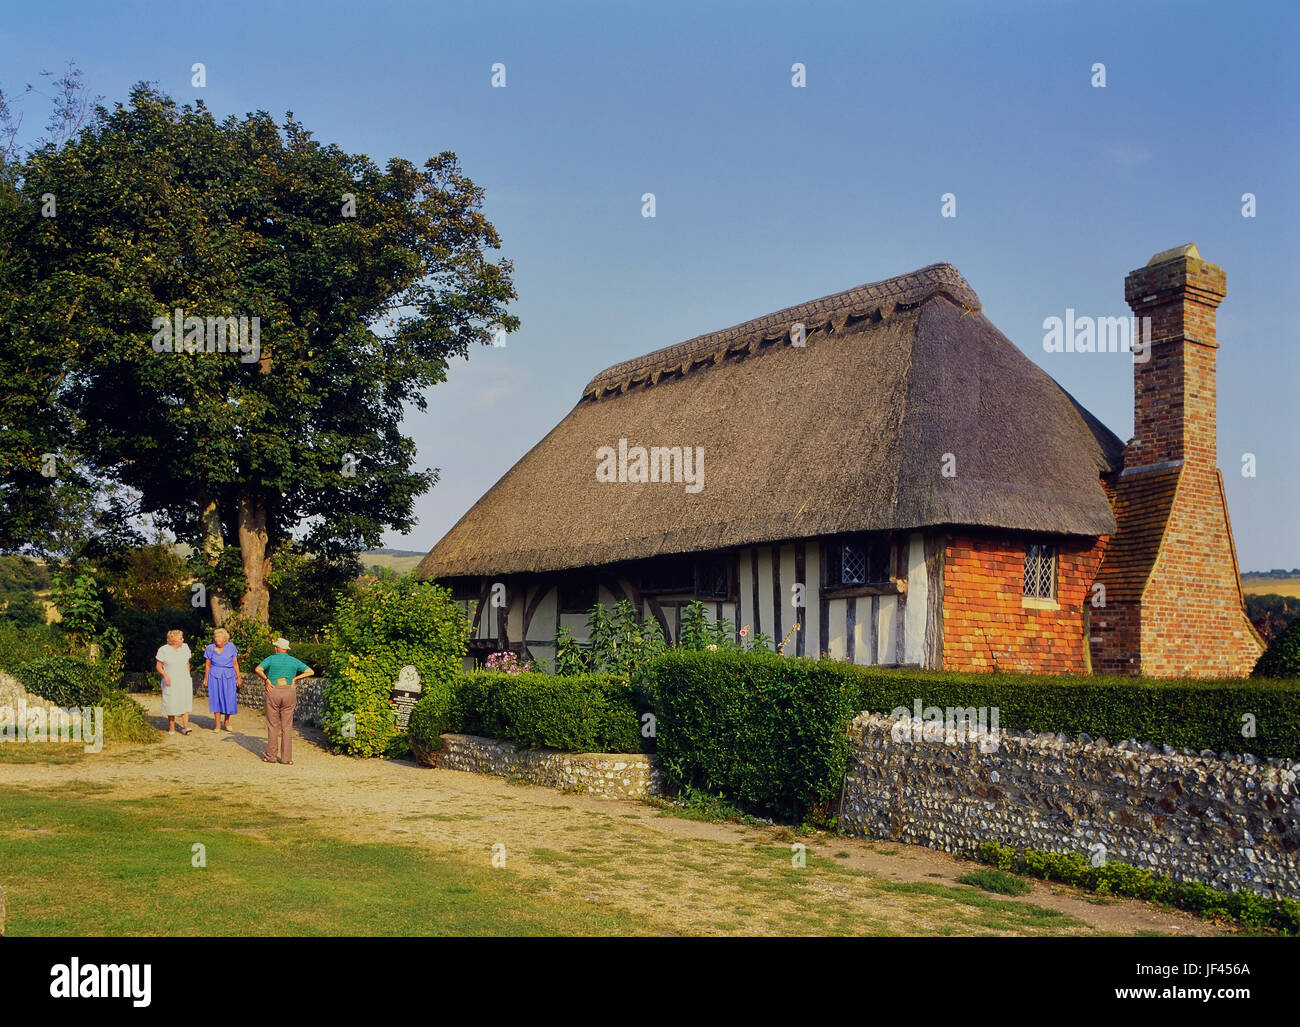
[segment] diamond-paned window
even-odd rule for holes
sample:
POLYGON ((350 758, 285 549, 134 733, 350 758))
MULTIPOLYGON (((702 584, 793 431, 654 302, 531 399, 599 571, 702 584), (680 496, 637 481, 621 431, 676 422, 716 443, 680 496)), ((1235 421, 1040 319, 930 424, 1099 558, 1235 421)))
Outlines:
POLYGON ((884 538, 859 537, 854 539, 839 542, 833 550, 827 577, 827 585, 832 588, 883 585, 890 581, 891 547, 889 541, 884 538))
POLYGON ((1023 589, 1023 597, 1028 598, 1055 599, 1057 551, 1055 546, 1043 544, 1029 544, 1026 549, 1023 589))
POLYGON ((844 585, 863 584, 867 583, 867 554, 866 547, 858 544, 845 543, 841 547, 841 568, 840 583, 844 585))

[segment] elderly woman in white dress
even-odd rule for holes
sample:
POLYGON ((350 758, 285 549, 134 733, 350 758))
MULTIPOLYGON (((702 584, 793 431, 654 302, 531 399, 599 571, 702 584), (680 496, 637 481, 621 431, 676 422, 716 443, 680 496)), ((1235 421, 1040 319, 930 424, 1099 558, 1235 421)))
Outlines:
POLYGON ((170 630, 167 635, 167 643, 158 650, 156 656, 156 667, 162 678, 162 713, 168 718, 169 734, 176 734, 175 720, 178 716, 181 722, 180 733, 187 736, 192 731, 188 722, 193 703, 192 682, 189 663, 192 654, 180 630, 170 630))

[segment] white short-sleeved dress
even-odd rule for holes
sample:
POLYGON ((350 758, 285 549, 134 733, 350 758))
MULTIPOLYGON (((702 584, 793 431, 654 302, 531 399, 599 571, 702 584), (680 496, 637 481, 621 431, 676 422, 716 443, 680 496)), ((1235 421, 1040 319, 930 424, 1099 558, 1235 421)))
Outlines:
POLYGON ((157 650, 156 659, 163 664, 167 677, 171 682, 170 688, 162 681, 162 715, 167 716, 177 716, 192 712, 193 702, 192 684, 189 663, 192 654, 188 645, 183 643, 178 648, 166 643, 157 650))

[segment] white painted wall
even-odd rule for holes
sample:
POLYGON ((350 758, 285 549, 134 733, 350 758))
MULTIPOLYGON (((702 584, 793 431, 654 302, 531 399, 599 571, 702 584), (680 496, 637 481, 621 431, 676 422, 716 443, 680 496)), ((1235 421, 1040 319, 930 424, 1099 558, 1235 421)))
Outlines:
POLYGON ((926 574, 924 537, 921 532, 914 532, 908 539, 908 551, 907 596, 905 614, 905 634, 904 663, 924 663, 925 653, 924 645, 928 600, 928 584, 926 574))

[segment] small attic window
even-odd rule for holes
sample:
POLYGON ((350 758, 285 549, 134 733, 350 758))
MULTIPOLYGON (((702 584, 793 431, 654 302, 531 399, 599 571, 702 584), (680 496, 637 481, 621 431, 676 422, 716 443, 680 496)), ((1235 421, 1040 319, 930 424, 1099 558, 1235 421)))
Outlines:
POLYGON ((1056 583, 1057 549, 1055 545, 1041 544, 1029 544, 1026 548, 1023 588, 1023 598, 1051 600, 1056 599, 1056 583))

